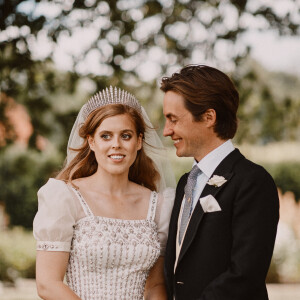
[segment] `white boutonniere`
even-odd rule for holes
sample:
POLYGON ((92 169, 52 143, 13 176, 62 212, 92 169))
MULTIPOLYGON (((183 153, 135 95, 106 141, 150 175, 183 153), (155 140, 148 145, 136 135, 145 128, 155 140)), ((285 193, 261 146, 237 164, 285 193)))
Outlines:
POLYGON ((219 187, 223 185, 227 180, 222 176, 215 175, 211 178, 210 178, 208 182, 207 183, 207 184, 212 185, 216 187, 219 187))

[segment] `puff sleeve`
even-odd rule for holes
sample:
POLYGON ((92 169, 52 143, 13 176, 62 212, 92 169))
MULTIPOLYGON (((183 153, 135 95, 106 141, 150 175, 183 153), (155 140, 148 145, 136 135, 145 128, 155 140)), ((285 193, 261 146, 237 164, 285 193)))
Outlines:
POLYGON ((70 248, 73 234, 73 227, 76 222, 78 212, 74 198, 65 182, 51 178, 38 192, 38 211, 33 222, 33 234, 37 242, 37 250, 54 251, 61 251, 70 252, 70 248))
POLYGON ((156 213, 155 217, 155 221, 157 225, 158 231, 158 235, 160 243, 161 252, 160 256, 164 256, 167 240, 169 227, 169 223, 173 206, 175 197, 175 189, 173 188, 166 188, 163 192, 159 194, 156 213))

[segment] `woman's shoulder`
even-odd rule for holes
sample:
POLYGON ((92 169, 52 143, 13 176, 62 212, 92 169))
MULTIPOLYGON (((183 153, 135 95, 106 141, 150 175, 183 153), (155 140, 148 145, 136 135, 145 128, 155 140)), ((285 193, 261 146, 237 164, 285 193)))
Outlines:
POLYGON ((73 231, 73 227, 78 219, 78 209, 74 200, 68 188, 67 184, 63 181, 52 178, 50 178, 47 183, 40 188, 38 192, 38 201, 39 203, 37 212, 33 222, 33 229, 34 235, 38 243, 38 250, 44 249, 43 247, 46 245, 56 250, 53 251, 70 251, 70 247, 73 231))
POLYGON ((160 193, 164 199, 166 199, 168 201, 174 201, 175 197, 175 195, 176 189, 172 187, 168 187, 166 188, 161 192, 160 193))
POLYGON ((157 225, 157 229, 161 247, 161 255, 164 255, 165 251, 165 248, 167 240, 169 224, 170 219, 173 207, 175 196, 175 189, 173 188, 167 188, 158 194, 158 203, 156 212, 155 221, 157 225))
POLYGON ((49 178, 47 182, 38 190, 40 191, 47 192, 56 191, 57 189, 62 190, 63 190, 67 189, 67 185, 65 181, 56 179, 54 178, 49 178))
POLYGON ((163 209, 168 209, 168 210, 173 207, 174 202, 175 198, 175 188, 168 187, 158 193, 158 197, 160 205, 162 208, 163 209))
POLYGON ((74 198, 72 194, 71 193, 70 188, 66 182, 62 180, 59 180, 54 178, 50 178, 38 191, 38 193, 37 193, 39 201, 48 201, 61 203, 66 202, 72 203, 74 198))
POLYGON ((158 209, 157 215, 159 216, 164 215, 168 216, 170 215, 174 204, 175 194, 175 189, 173 188, 167 188, 162 191, 158 193, 158 209))
POLYGON ((148 197, 149 199, 149 197, 153 191, 152 191, 148 188, 139 184, 132 182, 131 183, 131 187, 130 185, 131 193, 138 194, 147 198, 148 197))
POLYGON ((53 178, 50 178, 47 183, 40 188, 37 194, 38 198, 39 208, 46 208, 50 213, 57 214, 62 214, 71 213, 74 218, 78 219, 81 214, 82 209, 80 203, 70 185, 64 181, 53 178))

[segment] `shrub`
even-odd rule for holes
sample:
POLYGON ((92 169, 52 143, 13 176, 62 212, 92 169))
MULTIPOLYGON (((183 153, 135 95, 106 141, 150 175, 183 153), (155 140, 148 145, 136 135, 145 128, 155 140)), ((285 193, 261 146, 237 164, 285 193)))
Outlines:
POLYGON ((29 229, 32 229, 32 222, 37 209, 37 191, 46 182, 53 172, 59 168, 60 158, 55 152, 40 152, 33 150, 25 150, 14 148, 8 148, 5 153, 1 153, 0 168, 0 180, 1 184, 0 193, 0 201, 5 202, 5 209, 10 218, 10 226, 22 226, 29 229))
MULTIPOLYGON (((269 172, 273 178, 278 188, 280 188, 283 194, 288 191, 293 192, 297 201, 300 199, 300 184, 299 180, 300 176, 300 162, 280 162, 276 163, 261 163, 265 168, 269 172)), ((174 171, 177 182, 181 176, 186 172, 190 171, 192 166, 193 160, 192 158, 180 158, 176 157, 175 153, 171 153, 170 158, 174 171)))
POLYGON ((19 227, 16 227, 10 230, 1 231, 0 248, 0 281, 15 281, 18 277, 31 278, 35 278, 35 241, 31 231, 27 231, 19 227))
POLYGON ((271 164, 263 164, 266 169, 272 176, 278 188, 280 188, 283 194, 284 192, 290 191, 294 193, 297 202, 300 198, 300 185, 299 181, 300 175, 300 163, 298 162, 279 162, 281 163, 271 164))

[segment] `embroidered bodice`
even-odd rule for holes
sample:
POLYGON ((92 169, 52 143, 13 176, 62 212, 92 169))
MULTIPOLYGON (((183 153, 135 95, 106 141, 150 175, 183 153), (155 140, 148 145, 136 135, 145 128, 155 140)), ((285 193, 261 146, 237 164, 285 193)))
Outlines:
MULTIPOLYGON (((151 268, 162 253, 164 247, 161 243, 159 231, 161 226, 166 230, 168 225, 163 225, 156 221, 157 206, 159 195, 155 192, 151 193, 147 217, 143 220, 128 220, 108 218, 94 215, 79 191, 68 186, 64 191, 69 193, 75 203, 69 205, 68 210, 74 213, 72 229, 66 228, 72 234, 69 242, 63 241, 66 237, 54 240, 51 236, 51 229, 47 229, 40 223, 43 216, 43 202, 44 198, 43 191, 39 190, 39 210, 34 221, 34 234, 37 240, 37 249, 52 251, 70 251, 70 255, 66 275, 66 280, 71 289, 83 300, 116 299, 128 300, 143 299, 144 288, 146 279, 151 268), (84 214, 80 219, 76 220, 78 214, 78 202, 84 214)), ((169 217, 172 205, 173 198, 165 208, 169 208, 169 217)), ((60 185, 65 183, 54 180, 60 185)), ((58 206, 55 210, 61 214, 58 206)), ((49 224, 56 231, 55 225, 49 224)), ((66 213, 66 219, 71 217, 66 213)), ((158 207, 162 210, 163 204, 158 207)), ((62 232, 65 228, 61 228, 62 232)), ((166 212, 160 218, 164 216, 166 212)))
POLYGON ((68 284, 74 292, 83 299, 93 300, 100 299, 119 299, 138 300, 143 299, 144 285, 149 271, 159 256, 160 252, 160 245, 158 239, 156 225, 154 221, 155 209, 157 198, 157 194, 152 192, 148 216, 146 220, 126 220, 105 218, 94 216, 87 208, 87 217, 80 220, 74 227, 74 231, 70 255, 70 262, 68 266, 66 279, 68 284))

